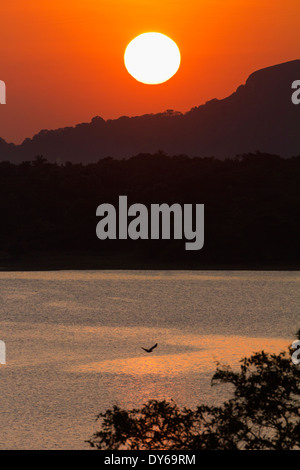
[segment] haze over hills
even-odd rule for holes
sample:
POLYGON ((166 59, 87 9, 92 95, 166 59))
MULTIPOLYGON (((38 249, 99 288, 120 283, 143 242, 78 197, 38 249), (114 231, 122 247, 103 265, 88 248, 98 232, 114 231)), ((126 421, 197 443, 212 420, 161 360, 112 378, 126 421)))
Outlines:
POLYGON ((128 157, 141 153, 153 153, 160 149, 169 154, 183 154, 202 157, 214 156, 221 159, 239 154, 258 151, 289 157, 300 154, 300 107, 293 104, 291 100, 293 82, 300 79, 300 59, 259 70, 250 75, 245 84, 240 86, 233 94, 222 100, 214 99, 184 114, 170 110, 164 113, 132 117, 122 117, 118 119, 105 121, 100 117, 93 118, 91 122, 55 130, 42 130, 31 139, 27 139, 20 145, 9 144, 0 138, 0 160, 8 160, 15 162, 32 159, 37 155, 42 155, 50 161, 63 162, 92 162, 108 156, 119 158, 128 157))

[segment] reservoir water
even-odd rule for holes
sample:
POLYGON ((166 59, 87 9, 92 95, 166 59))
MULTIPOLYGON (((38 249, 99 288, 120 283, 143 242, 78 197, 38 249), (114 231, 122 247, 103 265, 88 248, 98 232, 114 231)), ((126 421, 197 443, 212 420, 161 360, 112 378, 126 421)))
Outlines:
POLYGON ((7 364, 0 366, 1 397, 0 402, 0 449, 89 449, 85 442, 96 429, 95 415, 116 404, 123 407, 136 407, 151 399, 174 399, 179 405, 193 407, 200 403, 217 404, 229 397, 230 391, 221 386, 211 387, 210 383, 217 361, 236 368, 241 358, 256 351, 278 352, 287 348, 295 338, 294 334, 300 327, 300 272, 198 271, 59 271, 55 272, 0 272, 0 339, 6 342, 7 364), (145 353, 140 347, 150 348, 156 341, 159 346, 150 354, 145 353))

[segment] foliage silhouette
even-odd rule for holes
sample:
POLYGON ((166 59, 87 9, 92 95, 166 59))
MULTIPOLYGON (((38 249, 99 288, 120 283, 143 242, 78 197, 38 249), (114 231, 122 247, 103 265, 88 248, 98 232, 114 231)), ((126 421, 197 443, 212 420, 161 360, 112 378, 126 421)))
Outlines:
POLYGON ((218 366, 212 380, 212 385, 224 384, 233 386, 233 397, 220 406, 212 407, 202 405, 193 410, 186 408, 181 409, 173 402, 151 400, 139 409, 124 410, 116 406, 98 415, 101 425, 100 430, 96 432, 88 442, 91 447, 102 450, 128 449, 133 450, 300 450, 300 369, 293 365, 289 353, 267 354, 263 351, 242 360, 239 371, 235 372, 230 367, 218 366))

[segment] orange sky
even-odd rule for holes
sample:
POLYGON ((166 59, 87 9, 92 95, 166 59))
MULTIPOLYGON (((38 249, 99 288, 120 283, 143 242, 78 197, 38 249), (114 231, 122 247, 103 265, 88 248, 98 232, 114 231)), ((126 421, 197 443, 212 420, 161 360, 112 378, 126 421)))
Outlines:
POLYGON ((173 109, 184 111, 215 97, 222 98, 234 91, 254 70, 278 63, 300 58, 300 0, 54 0, 11 0, 1 4, 0 11, 1 19, 0 42, 1 59, 0 79, 6 81, 7 93, 7 104, 0 106, 0 136, 8 141, 19 142, 45 128, 49 129, 71 125, 90 120, 96 114, 106 118, 114 118, 124 115, 136 115, 173 109), (172 79, 164 84, 155 86, 144 85, 134 80, 124 68, 123 56, 126 45, 137 35, 148 31, 156 31, 166 34, 176 41, 181 51, 182 61, 180 70, 172 79))

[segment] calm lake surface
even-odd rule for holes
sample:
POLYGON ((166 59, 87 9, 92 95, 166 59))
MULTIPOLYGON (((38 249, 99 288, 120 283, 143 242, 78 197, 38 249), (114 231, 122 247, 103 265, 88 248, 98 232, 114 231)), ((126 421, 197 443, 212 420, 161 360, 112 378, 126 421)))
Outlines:
POLYGON ((0 273, 0 339, 5 341, 7 349, 7 365, 0 365, 1 394, 0 405, 0 449, 89 449, 85 442, 96 429, 95 416, 115 404, 126 407, 133 407, 152 399, 174 399, 178 404, 193 407, 201 403, 219 403, 228 397, 229 391, 222 386, 210 387, 210 380, 218 361, 236 367, 240 358, 258 350, 277 352, 286 348, 295 339, 293 335, 300 326, 299 306, 300 302, 300 272, 178 271, 63 271, 59 272, 18 272, 0 273), (150 347, 157 342, 159 347, 150 355, 141 350, 141 346, 150 347))

